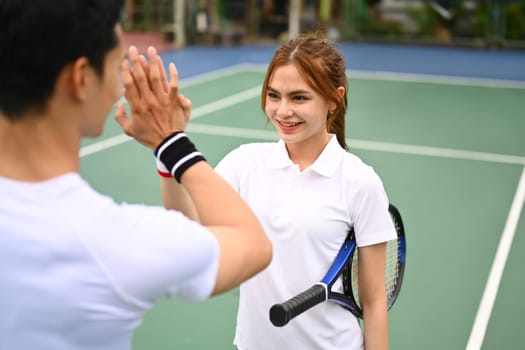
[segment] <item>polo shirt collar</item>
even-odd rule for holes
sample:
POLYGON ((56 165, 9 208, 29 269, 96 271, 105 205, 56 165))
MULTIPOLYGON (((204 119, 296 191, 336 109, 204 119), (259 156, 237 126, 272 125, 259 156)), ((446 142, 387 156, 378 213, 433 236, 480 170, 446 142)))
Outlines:
POLYGON ((331 134, 331 137, 329 142, 316 160, 309 168, 321 175, 329 177, 329 176, 333 175, 340 166, 344 156, 346 152, 339 144, 335 135, 331 134))
POLYGON ((276 144, 274 151, 268 154, 269 158, 268 160, 271 167, 276 169, 289 167, 290 166, 294 166, 294 164, 289 158, 285 143, 283 140, 279 140, 276 144))
MULTIPOLYGON (((339 166, 346 152, 339 144, 335 135, 332 133, 329 142, 325 147, 322 152, 313 164, 308 168, 324 176, 330 176, 334 174, 339 166)), ((295 165, 290 159, 286 148, 285 141, 279 140, 276 145, 273 154, 269 154, 270 158, 270 165, 274 168, 284 168, 295 165)))

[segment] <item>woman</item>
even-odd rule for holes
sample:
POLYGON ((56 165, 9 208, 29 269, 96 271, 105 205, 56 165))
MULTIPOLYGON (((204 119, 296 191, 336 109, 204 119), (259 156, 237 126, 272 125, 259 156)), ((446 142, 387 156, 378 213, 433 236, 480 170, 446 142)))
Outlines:
MULTIPOLYGON (((269 121, 277 130, 280 140, 274 143, 254 143, 241 146, 230 153, 217 165, 216 170, 238 192, 256 214, 273 244, 273 259, 269 267, 241 285, 236 331, 234 343, 240 350, 351 349, 388 349, 388 326, 384 280, 384 268, 386 256, 386 242, 397 237, 388 212, 388 200, 381 181, 377 174, 357 157, 346 151, 345 134, 345 117, 347 102, 347 81, 343 56, 326 39, 310 36, 302 36, 288 42, 278 49, 268 68, 262 91, 262 107, 269 121), (323 303, 300 315, 284 327, 274 327, 269 320, 269 309, 273 304, 282 302, 302 291, 321 279, 333 260, 350 227, 354 227, 359 248, 359 299, 364 313, 363 332, 358 321, 351 313, 334 303, 323 303)), ((191 201, 186 188, 172 179, 170 174, 159 168, 159 172, 165 176, 162 181, 164 207, 181 210, 189 217, 198 220, 200 215, 191 201)), ((181 96, 180 102, 189 117, 192 102, 181 96)))
POLYGON ((362 349, 386 349, 388 345, 388 327, 384 278, 384 267, 386 256, 386 241, 395 238, 395 232, 388 213, 388 200, 381 181, 373 169, 345 150, 345 117, 347 102, 347 86, 346 69, 342 55, 325 39, 310 35, 291 40, 278 49, 268 68, 262 90, 262 107, 269 121, 277 130, 280 140, 275 143, 257 143, 244 145, 228 154, 215 169, 236 189, 255 212, 273 243, 273 260, 269 267, 241 285, 235 342, 239 350, 267 349, 362 349), (334 303, 323 303, 301 315, 282 328, 272 327, 268 317, 269 309, 273 304, 282 302, 302 291, 321 279, 333 260, 348 231, 353 225, 360 254, 359 297, 364 313, 364 339, 358 320, 349 312, 334 303))

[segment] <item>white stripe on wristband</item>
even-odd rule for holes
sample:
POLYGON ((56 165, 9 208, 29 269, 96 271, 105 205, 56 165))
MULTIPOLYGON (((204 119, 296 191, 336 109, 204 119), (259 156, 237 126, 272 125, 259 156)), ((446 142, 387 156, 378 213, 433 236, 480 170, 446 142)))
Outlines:
POLYGON ((184 132, 177 132, 164 139, 163 141, 157 148, 154 154, 156 155, 157 162, 157 170, 160 175, 164 177, 168 177, 173 176, 177 182, 179 182, 183 173, 194 164, 201 161, 206 161, 203 156, 196 148, 184 132))
POLYGON ((192 158, 199 156, 203 157, 202 156, 202 154, 200 152, 196 151, 189 154, 179 160, 173 167, 171 171, 171 173, 175 178, 175 174, 178 170, 184 163, 192 158))
POLYGON ((184 137, 188 138, 187 137, 187 135, 183 132, 179 132, 174 134, 162 143, 161 144, 161 145, 156 153, 157 157, 160 158, 160 154, 168 147, 178 140, 184 137))

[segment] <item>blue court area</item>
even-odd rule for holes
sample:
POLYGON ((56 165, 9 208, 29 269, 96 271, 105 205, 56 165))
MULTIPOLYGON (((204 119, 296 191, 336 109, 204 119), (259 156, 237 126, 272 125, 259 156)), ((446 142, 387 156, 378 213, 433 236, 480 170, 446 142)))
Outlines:
MULTIPOLYGON (((347 133, 350 150, 374 167, 382 178, 390 199, 402 212, 407 233, 407 263, 401 295, 389 314, 391 349, 523 349, 521 321, 514 316, 525 312, 521 292, 525 286, 525 224, 523 204, 525 200, 525 52, 416 47, 341 44, 340 48, 346 56, 350 89, 347 133)), ((175 62, 181 74, 181 92, 193 101, 193 111, 188 133, 213 166, 228 152, 242 143, 276 141, 276 133, 267 125, 260 107, 260 89, 266 65, 272 57, 276 45, 210 48, 198 47, 163 53, 164 63, 175 62)), ((178 301, 162 301, 149 313, 134 337, 133 349, 232 349, 238 291, 234 290, 200 304, 188 304, 178 301)), ((96 139, 85 140, 81 152, 81 173, 94 188, 121 201, 160 204, 159 184, 151 151, 122 135, 114 119, 109 117, 104 135, 96 139)))

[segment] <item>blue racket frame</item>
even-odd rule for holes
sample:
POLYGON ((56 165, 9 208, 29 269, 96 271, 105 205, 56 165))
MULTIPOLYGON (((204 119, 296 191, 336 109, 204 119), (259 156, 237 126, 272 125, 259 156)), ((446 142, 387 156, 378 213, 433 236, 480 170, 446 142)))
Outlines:
MULTIPOLYGON (((325 301, 330 300, 337 303, 349 311, 358 318, 362 318, 363 314, 354 297, 351 284, 351 267, 353 256, 356 251, 356 244, 354 231, 351 229, 341 247, 334 261, 321 281, 315 284, 305 291, 297 295, 283 303, 273 305, 270 310, 270 319, 273 325, 278 327, 286 325, 290 320, 314 306, 325 301), (332 286, 341 275, 343 275, 343 293, 336 292, 331 290, 332 286)), ((393 221, 397 234, 398 247, 397 264, 398 277, 394 290, 387 297, 387 308, 390 309, 398 297, 403 279, 406 256, 406 243, 404 227, 399 211, 394 205, 390 204, 388 209, 393 221)))

